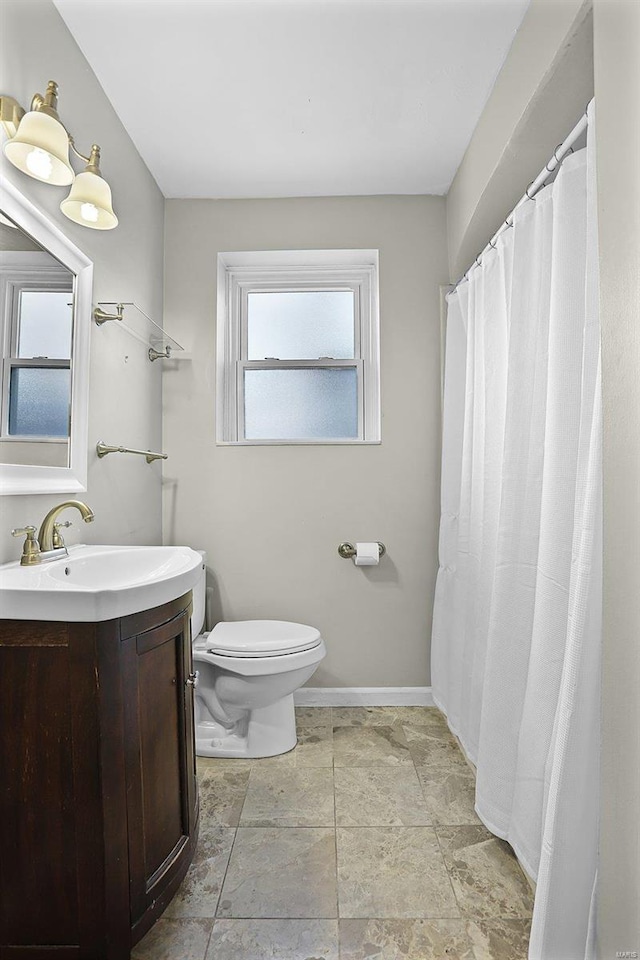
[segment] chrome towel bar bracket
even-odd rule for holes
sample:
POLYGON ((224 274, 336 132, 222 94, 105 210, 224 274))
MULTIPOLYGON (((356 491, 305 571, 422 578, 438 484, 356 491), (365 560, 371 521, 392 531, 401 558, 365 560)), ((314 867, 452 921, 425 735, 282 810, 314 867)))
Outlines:
POLYGON ((146 450, 133 449, 120 446, 114 446, 106 445, 103 441, 99 441, 96 445, 96 451, 99 459, 111 453, 119 453, 139 455, 145 456, 147 463, 151 463, 155 460, 160 459, 167 460, 169 455, 162 453, 157 453, 146 450))

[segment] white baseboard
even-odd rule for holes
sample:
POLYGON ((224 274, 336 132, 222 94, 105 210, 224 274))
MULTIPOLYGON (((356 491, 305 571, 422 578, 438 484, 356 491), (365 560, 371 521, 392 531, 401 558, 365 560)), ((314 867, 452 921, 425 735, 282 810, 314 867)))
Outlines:
POLYGON ((406 687, 348 688, 344 687, 336 688, 322 687, 318 688, 306 687, 299 688, 294 695, 294 701, 297 706, 434 706, 431 687, 406 687))

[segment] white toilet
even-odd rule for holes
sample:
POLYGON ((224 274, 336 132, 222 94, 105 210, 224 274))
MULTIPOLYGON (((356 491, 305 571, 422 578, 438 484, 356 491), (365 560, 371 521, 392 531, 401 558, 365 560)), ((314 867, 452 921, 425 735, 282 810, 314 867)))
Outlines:
POLYGON ((297 745, 293 694, 313 673, 327 652, 319 630, 309 626, 284 621, 264 620, 220 622, 210 632, 202 633, 205 615, 205 573, 204 564, 201 579, 193 589, 192 633, 194 670, 198 674, 195 691, 196 752, 198 756, 256 758, 278 755, 292 749, 297 745))

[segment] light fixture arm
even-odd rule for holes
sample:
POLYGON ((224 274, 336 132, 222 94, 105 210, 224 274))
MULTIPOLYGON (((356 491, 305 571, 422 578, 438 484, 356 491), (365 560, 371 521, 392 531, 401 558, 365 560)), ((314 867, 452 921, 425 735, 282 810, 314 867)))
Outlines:
POLYGON ((86 163, 90 163, 90 158, 86 157, 77 150, 73 136, 69 133, 69 143, 71 148, 77 157, 82 160, 86 163))
POLYGON ((75 155, 87 165, 85 172, 91 172, 98 176, 102 176, 100 169, 100 146, 96 144, 92 145, 89 157, 85 156, 77 150, 73 136, 69 133, 69 144, 75 155))

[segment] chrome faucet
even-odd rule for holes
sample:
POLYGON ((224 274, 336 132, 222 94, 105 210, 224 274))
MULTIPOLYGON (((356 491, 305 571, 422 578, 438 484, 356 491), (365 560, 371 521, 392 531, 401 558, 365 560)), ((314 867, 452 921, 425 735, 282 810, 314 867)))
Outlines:
POLYGON ((69 523, 60 524, 55 521, 58 516, 65 508, 73 507, 77 509, 86 523, 94 521, 94 513, 88 505, 78 500, 69 500, 58 505, 49 511, 42 522, 37 539, 39 543, 41 555, 59 550, 67 552, 64 541, 59 531, 60 526, 69 526, 69 523))

